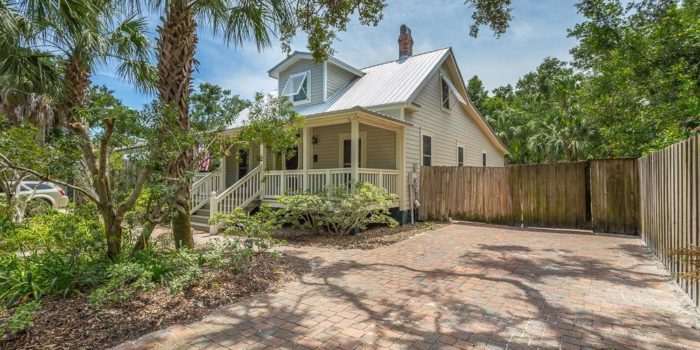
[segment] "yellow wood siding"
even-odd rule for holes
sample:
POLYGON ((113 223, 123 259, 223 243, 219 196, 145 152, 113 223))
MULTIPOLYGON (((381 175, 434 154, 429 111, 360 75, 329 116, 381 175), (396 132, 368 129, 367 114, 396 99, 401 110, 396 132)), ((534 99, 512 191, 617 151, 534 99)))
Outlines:
MULTIPOLYGON (((362 124, 360 124, 359 129, 361 135, 366 135, 366 149, 362 154, 366 154, 365 167, 371 168, 390 169, 396 169, 396 160, 395 156, 396 148, 396 137, 395 132, 362 124)), ((317 156, 317 162, 313 163, 312 168, 317 169, 338 168, 340 160, 340 135, 345 134, 350 134, 350 123, 312 128, 312 136, 317 139, 317 143, 312 146, 312 154, 317 156)))
POLYGON ((440 75, 438 71, 429 80, 420 93, 416 96, 415 102, 420 105, 421 109, 415 112, 406 114, 406 121, 413 123, 415 125, 406 128, 405 142, 406 152, 406 169, 409 174, 415 165, 419 174, 422 161, 421 139, 424 134, 432 137, 432 166, 457 166, 457 146, 464 146, 464 166, 482 166, 482 150, 487 153, 487 166, 504 166, 504 156, 494 146, 475 122, 466 113, 455 96, 451 94, 451 110, 444 110, 441 106, 441 92, 440 75))

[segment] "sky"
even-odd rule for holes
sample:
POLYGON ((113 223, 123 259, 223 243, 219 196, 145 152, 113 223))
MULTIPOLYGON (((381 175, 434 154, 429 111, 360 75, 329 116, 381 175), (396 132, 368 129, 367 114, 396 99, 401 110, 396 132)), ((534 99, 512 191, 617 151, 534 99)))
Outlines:
MULTIPOLYGON (((567 38, 567 30, 582 20, 575 7, 575 0, 513 0, 513 19, 507 32, 497 39, 487 27, 481 28, 478 39, 468 36, 472 10, 461 0, 388 0, 383 19, 378 26, 364 26, 354 19, 345 32, 340 32, 334 45, 335 57, 355 67, 360 68, 398 58, 398 38, 400 24, 407 24, 411 29, 414 42, 413 54, 451 46, 465 80, 477 74, 488 90, 507 84, 514 84, 522 75, 535 69, 545 57, 554 57, 566 60, 570 59, 569 50, 576 45, 576 39, 567 38)), ((217 84, 244 98, 252 98, 256 92, 276 89, 276 81, 267 75, 268 70, 286 57, 277 42, 260 52, 251 42, 239 47, 226 46, 219 37, 212 36, 208 28, 200 28, 198 32, 199 43, 195 57, 199 62, 194 78, 194 86, 207 82, 217 84)), ((113 63, 98 68, 93 80, 95 84, 108 86, 127 106, 139 108, 155 97, 139 93, 129 84, 116 77, 113 63)), ((298 36, 293 43, 293 50, 306 51, 306 37, 298 36)), ((155 29, 159 22, 158 14, 153 14, 149 16, 151 30, 150 34, 155 42, 155 29)))

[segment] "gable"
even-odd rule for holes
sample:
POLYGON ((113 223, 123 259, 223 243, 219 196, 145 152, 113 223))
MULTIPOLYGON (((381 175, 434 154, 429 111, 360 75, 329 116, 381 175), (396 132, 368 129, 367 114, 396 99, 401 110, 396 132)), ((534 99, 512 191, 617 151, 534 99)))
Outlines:
POLYGON ((308 92, 310 101, 309 104, 319 103, 323 101, 323 63, 316 63, 312 60, 305 60, 300 60, 289 66, 284 70, 280 72, 278 82, 278 90, 281 94, 290 77, 296 74, 307 72, 309 73, 307 77, 308 81, 308 92))
POLYGON ((419 90, 415 91, 410 102, 417 102, 421 109, 426 108, 423 105, 427 100, 431 115, 435 118, 439 119, 442 115, 447 114, 451 117, 462 118, 467 118, 473 123, 473 127, 478 129, 481 134, 489 141, 496 150, 503 155, 507 154, 508 150, 496 135, 493 130, 473 104, 469 98, 464 81, 452 53, 450 48, 449 54, 439 66, 436 66, 419 90), (450 85, 450 98, 451 110, 447 112, 441 108, 441 84, 440 80, 442 76, 448 79, 448 85, 450 85), (427 88, 428 82, 434 82, 432 88, 427 88), (418 96, 422 96, 419 100, 418 96))

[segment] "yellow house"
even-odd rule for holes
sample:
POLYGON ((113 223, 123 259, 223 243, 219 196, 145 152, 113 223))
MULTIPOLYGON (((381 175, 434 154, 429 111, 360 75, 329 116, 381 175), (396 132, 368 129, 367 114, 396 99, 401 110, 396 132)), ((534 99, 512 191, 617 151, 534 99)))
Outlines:
MULTIPOLYGON (((287 97, 293 102, 295 110, 306 117, 296 155, 290 159, 268 152, 265 147, 251 147, 222 160, 222 167, 194 181, 192 189, 194 227, 207 230, 206 221, 216 212, 229 212, 234 208, 254 205, 260 202, 276 205, 274 198, 283 194, 319 191, 329 185, 340 186, 359 181, 370 182, 396 195, 397 199, 393 211, 400 222, 410 221, 411 210, 415 203, 421 166, 503 166, 506 149, 470 101, 462 76, 450 47, 413 55, 413 40, 410 29, 403 24, 399 38, 399 55, 398 59, 359 69, 335 58, 315 63, 310 53, 296 52, 268 71, 269 76, 278 80, 278 95, 287 97)), ((241 125, 235 125, 227 132, 234 132, 241 125)), ((241 118, 245 120, 245 110, 241 118)))

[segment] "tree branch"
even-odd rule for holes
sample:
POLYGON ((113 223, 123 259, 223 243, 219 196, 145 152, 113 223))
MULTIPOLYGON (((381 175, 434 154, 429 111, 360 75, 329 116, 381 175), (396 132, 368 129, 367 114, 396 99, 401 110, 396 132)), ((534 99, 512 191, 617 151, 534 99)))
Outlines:
POLYGON ((150 175, 150 169, 147 168, 141 171, 132 191, 127 199, 117 207, 116 216, 120 217, 133 207, 137 200, 147 180, 150 175))
POLYGON ((78 186, 73 185, 61 180, 50 177, 28 168, 18 165, 12 163, 4 154, 0 153, 0 161, 8 167, 15 170, 23 171, 35 176, 41 180, 51 182, 71 188, 82 193, 91 199, 95 203, 99 204, 99 199, 95 196, 89 191, 78 186))

